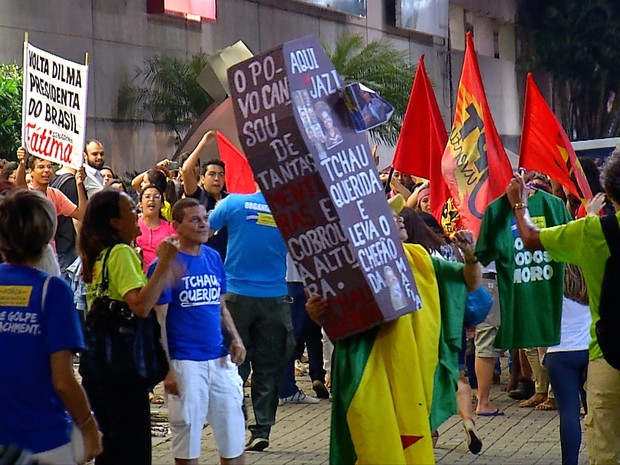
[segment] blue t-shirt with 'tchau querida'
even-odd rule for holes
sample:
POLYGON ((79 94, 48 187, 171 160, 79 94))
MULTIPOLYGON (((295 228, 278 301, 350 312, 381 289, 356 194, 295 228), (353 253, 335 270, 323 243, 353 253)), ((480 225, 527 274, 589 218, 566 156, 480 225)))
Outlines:
MULTIPOLYGON (((221 294, 226 293, 226 278, 220 255, 210 247, 202 245, 200 254, 196 256, 180 252, 177 256, 185 268, 184 274, 174 286, 165 289, 158 301, 158 305, 169 304, 165 320, 167 341, 171 360, 205 361, 219 358, 228 354, 224 341, 221 324, 221 294)), ((148 276, 152 276, 157 260, 149 268, 148 276)))

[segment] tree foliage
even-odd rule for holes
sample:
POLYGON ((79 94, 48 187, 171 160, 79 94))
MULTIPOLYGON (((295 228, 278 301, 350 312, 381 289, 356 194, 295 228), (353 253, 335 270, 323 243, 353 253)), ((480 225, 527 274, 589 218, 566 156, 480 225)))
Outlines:
POLYGON ((519 12, 519 21, 525 34, 525 46, 526 65, 532 70, 541 70, 550 74, 561 109, 563 125, 572 139, 590 139, 617 135, 620 129, 620 2, 616 0, 521 0, 519 12))
MULTIPOLYGON (((165 54, 161 54, 145 59, 143 66, 137 69, 131 83, 124 85, 120 90, 118 99, 120 116, 137 122, 146 121, 165 124, 175 131, 179 140, 194 122, 213 101, 197 82, 197 77, 207 62, 207 56, 201 53, 188 60, 165 54)), ((365 45, 362 36, 350 33, 344 33, 337 40, 332 51, 328 45, 323 45, 338 71, 347 82, 358 81, 378 92, 395 107, 395 112, 389 122, 372 130, 370 135, 376 140, 391 144, 396 143, 406 108, 415 68, 410 64, 407 51, 398 51, 385 39, 375 40, 365 45)))
POLYGON ((21 123, 22 101, 22 70, 15 64, 8 65, 4 64, 0 64, 0 158, 16 160, 16 150, 21 144, 21 123))
POLYGON ((198 76, 207 63, 207 56, 202 52, 188 59, 184 59, 166 54, 159 54, 145 59, 143 66, 137 69, 132 82, 121 87, 118 100, 120 116, 136 121, 147 121, 166 124, 170 129, 174 130, 180 140, 184 134, 213 101, 197 82, 198 76))
POLYGON ((396 50, 387 39, 374 40, 365 45, 362 35, 345 32, 338 37, 333 49, 327 43, 323 46, 336 69, 347 82, 353 82, 358 81, 377 92, 385 99, 393 105, 395 109, 394 113, 388 122, 370 131, 372 139, 379 141, 389 144, 395 144, 399 136, 403 118, 407 105, 416 66, 411 65, 408 52, 396 50))

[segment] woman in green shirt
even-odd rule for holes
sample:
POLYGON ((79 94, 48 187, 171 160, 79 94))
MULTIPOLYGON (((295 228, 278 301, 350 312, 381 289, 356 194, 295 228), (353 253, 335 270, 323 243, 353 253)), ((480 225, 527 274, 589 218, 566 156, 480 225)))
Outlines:
MULTIPOLYGON (((166 239, 157 247, 158 264, 149 282, 144 275, 139 258, 130 245, 139 233, 135 204, 126 193, 113 189, 106 189, 97 193, 89 200, 79 237, 80 254, 82 259, 84 280, 87 284, 87 304, 91 307, 102 277, 102 262, 105 254, 110 249, 106 265, 108 272, 108 294, 111 299, 124 301, 137 318, 147 318, 163 289, 174 277, 173 264, 178 250, 174 239, 166 239)), ((99 422, 103 437, 104 452, 96 459, 96 465, 151 465, 150 414, 147 381, 138 377, 109 377, 84 375, 83 383, 99 422)))

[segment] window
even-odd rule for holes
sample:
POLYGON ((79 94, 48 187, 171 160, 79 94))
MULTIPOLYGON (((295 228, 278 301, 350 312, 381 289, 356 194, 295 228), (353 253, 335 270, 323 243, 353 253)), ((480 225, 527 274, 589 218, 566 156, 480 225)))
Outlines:
POLYGON ((366 0, 296 0, 298 1, 311 4, 330 9, 335 10, 354 15, 365 17, 367 12, 366 0))
POLYGON ((147 0, 147 12, 154 14, 168 14, 181 16, 190 21, 200 21, 203 19, 215 21, 217 19, 216 12, 216 0, 147 0))

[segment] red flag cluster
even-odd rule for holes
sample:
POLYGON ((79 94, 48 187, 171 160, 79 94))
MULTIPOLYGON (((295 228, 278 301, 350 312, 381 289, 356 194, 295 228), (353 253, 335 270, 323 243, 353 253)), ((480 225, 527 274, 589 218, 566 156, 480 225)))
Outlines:
POLYGON ((441 115, 440 110, 424 65, 424 54, 419 61, 401 131, 396 147, 393 163, 394 168, 404 173, 416 175, 433 181, 430 185, 430 206, 433 216, 439 219, 442 214, 443 206, 450 196, 450 192, 443 179, 441 168, 441 155, 447 143, 447 133, 441 115))
POLYGON ((532 75, 528 72, 527 79, 519 164, 526 169, 538 171, 546 174, 566 188, 576 197, 582 199, 592 199, 592 194, 588 182, 567 135, 559 122, 545 101, 534 81, 532 75))
MULTIPOLYGON (((458 209, 462 225, 477 234, 486 206, 504 193, 512 174, 510 163, 490 113, 473 44, 471 33, 467 33, 465 57, 457 95, 456 108, 452 130, 447 138, 437 102, 424 66, 423 55, 420 59, 392 166, 402 172, 431 180, 430 202, 432 214, 439 220, 446 211, 444 205, 454 204, 458 209)), ((569 139, 533 81, 528 74, 520 154, 520 166, 546 174, 564 186, 574 195, 582 199, 591 198, 590 188, 569 139)))
POLYGON ((486 206, 496 198, 503 194, 512 176, 512 170, 504 148, 490 113, 474 49, 472 35, 468 33, 463 69, 458 89, 455 116, 451 133, 442 158, 442 172, 461 215, 461 220, 465 228, 470 229, 477 235, 486 206))

